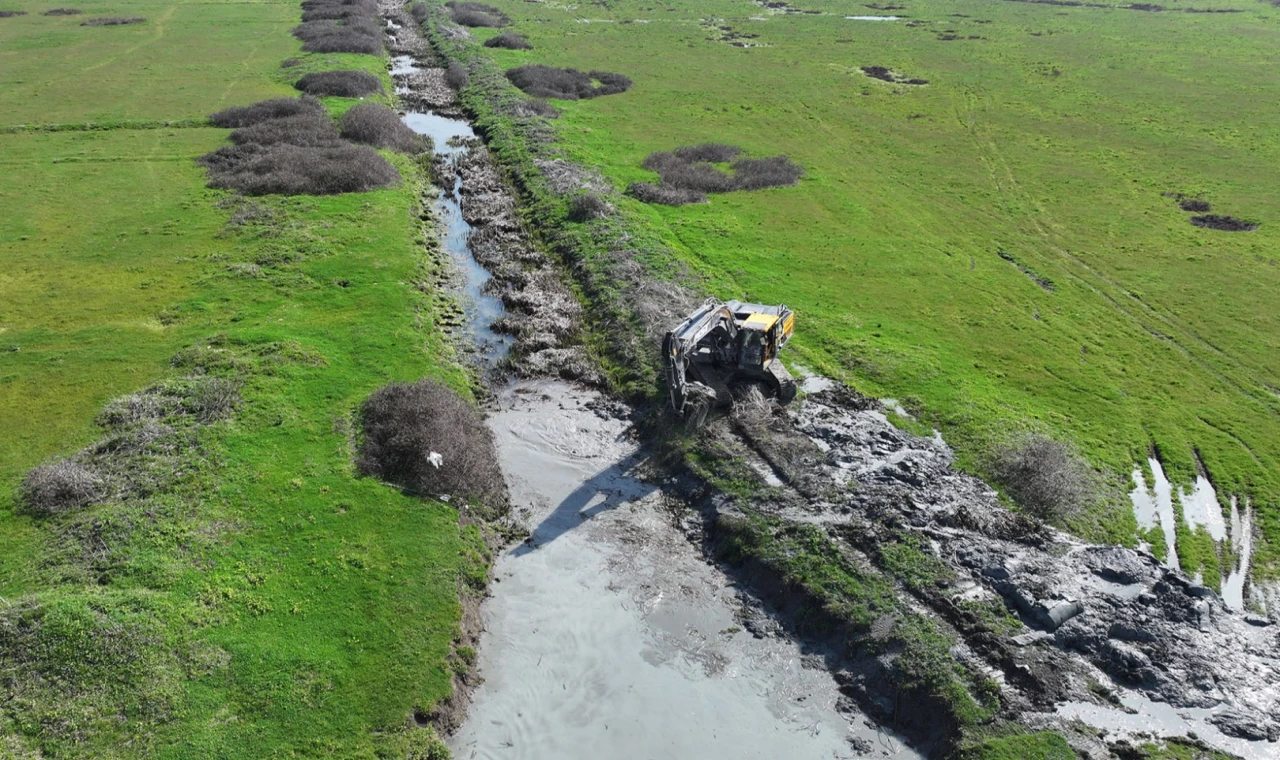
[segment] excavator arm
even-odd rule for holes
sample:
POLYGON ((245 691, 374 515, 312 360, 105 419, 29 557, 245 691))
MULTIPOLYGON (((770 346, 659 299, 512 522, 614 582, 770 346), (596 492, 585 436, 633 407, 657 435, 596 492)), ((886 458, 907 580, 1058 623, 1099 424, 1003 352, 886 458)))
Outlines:
POLYGON ((733 314, 719 301, 708 299, 701 307, 665 336, 663 346, 667 378, 672 406, 678 414, 683 414, 688 395, 688 374, 698 357, 698 352, 714 352, 732 344, 736 331, 733 314), (711 339, 718 329, 726 333, 717 340, 711 339))

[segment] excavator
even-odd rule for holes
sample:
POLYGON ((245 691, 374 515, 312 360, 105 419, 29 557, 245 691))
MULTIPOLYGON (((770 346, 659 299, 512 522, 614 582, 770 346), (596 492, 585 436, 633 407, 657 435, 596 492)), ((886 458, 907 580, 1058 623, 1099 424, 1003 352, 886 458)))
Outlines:
POLYGON ((794 333, 795 314, 786 306, 745 303, 734 300, 722 302, 712 297, 664 337, 663 348, 671 405, 677 415, 700 423, 711 408, 722 408, 732 405, 734 388, 749 383, 761 384, 766 392, 785 403, 794 398, 796 390, 794 380, 776 357, 794 333))

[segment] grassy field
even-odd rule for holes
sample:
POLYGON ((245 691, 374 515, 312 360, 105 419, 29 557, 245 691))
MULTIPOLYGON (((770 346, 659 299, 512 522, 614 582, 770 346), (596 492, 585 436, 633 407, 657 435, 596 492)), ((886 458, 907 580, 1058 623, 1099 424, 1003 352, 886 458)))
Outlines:
MULTIPOLYGON (((798 187, 714 196, 709 204, 670 208, 623 201, 695 267, 710 293, 791 305, 800 315, 792 359, 877 395, 901 399, 917 416, 942 429, 971 467, 1012 429, 1034 427, 1072 441, 1125 492, 1134 465, 1155 449, 1175 482, 1188 484, 1202 465, 1223 497, 1247 495, 1257 507, 1266 541, 1258 555, 1260 573, 1275 573, 1280 539, 1280 353, 1278 177, 1280 146, 1270 132, 1280 89, 1270 66, 1280 33, 1280 12, 1262 3, 1212 0, 1197 9, 1239 9, 1240 13, 1191 13, 1178 1, 1162 12, 1002 2, 901 0, 897 21, 859 21, 845 16, 887 13, 851 1, 809 0, 795 5, 818 14, 777 12, 745 0, 692 3, 623 1, 579 6, 497 0, 536 49, 491 51, 503 66, 533 63, 615 71, 636 80, 627 94, 558 104, 560 142, 572 156, 603 171, 618 186, 656 179, 640 165, 649 152, 707 141, 733 142, 755 156, 787 154, 807 169, 798 187), (1208 200, 1213 211, 1261 223, 1252 233, 1196 228, 1170 193, 1208 200), (865 76, 861 66, 885 66, 928 85, 893 84, 865 76), (750 34, 743 49, 721 39, 750 34)), ((1121 498, 1118 508, 1078 527, 1095 537, 1132 542, 1135 526, 1121 498)), ((1187 540, 1183 566, 1216 565, 1215 547, 1187 540)))
POLYGON ((0 711, 0 757, 389 757, 423 745, 429 732, 409 729, 412 713, 449 693, 461 585, 483 575, 484 547, 449 506, 410 498, 352 471, 350 413, 370 391, 388 381, 434 376, 465 392, 468 380, 423 312, 421 227, 416 206, 423 171, 407 159, 392 157, 406 180, 400 187, 357 195, 239 202, 208 188, 195 158, 223 144, 228 131, 203 127, 204 116, 220 108, 291 93, 291 79, 310 69, 361 68, 385 75, 383 59, 371 56, 304 56, 300 66, 281 70, 280 60, 297 55, 295 2, 199 3, 91 2, 82 16, 45 17, 52 3, 5 4, 29 13, 0 23, 0 392, 0 587, 6 699, 0 711), (241 408, 231 419, 202 428, 178 486, 133 504, 105 505, 68 518, 36 519, 17 510, 15 491, 27 469, 56 455, 68 455, 103 435, 93 422, 106 401, 192 370, 191 356, 219 356, 243 383, 241 408), (93 15, 146 16, 142 25, 81 27, 93 15))

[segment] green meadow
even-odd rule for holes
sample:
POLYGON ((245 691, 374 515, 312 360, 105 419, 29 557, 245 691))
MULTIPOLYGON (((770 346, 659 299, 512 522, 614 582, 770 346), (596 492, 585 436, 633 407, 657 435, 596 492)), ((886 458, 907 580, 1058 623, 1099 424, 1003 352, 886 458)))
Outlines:
MULTIPOLYGON (((302 55, 299 65, 281 70, 280 61, 300 54, 289 31, 299 18, 297 2, 92 2, 81 16, 42 17, 52 2, 5 4, 29 15, 0 19, 0 444, 0 587, 6 697, 0 711, 0 757, 226 758, 400 756, 431 743, 430 731, 413 728, 414 709, 428 710, 451 690, 462 588, 483 578, 486 552, 475 528, 461 528, 453 507, 410 497, 353 472, 352 413, 368 393, 388 381, 436 377, 467 393, 468 381, 445 340, 430 327, 430 303, 415 285, 425 279, 419 199, 425 172, 411 160, 389 155, 405 179, 399 187, 343 197, 243 200, 207 188, 197 157, 225 143, 227 131, 206 126, 207 113, 293 92, 290 82, 304 71, 355 67, 385 75, 385 61, 375 56, 302 55), (194 366, 232 374, 242 385, 236 414, 201 430, 177 485, 138 504, 95 506, 80 515, 37 519, 18 509, 17 489, 28 469, 101 438, 95 419, 107 401, 181 376, 194 366), (94 15, 145 16, 141 25, 80 27, 94 15)), ((335 114, 351 103, 333 100, 335 114)))
MULTIPOLYGON (((1280 243, 1280 143, 1274 135, 1280 92, 1271 61, 1280 36, 1280 10, 1249 0, 1200 2, 1167 5, 1164 11, 969 0, 898 0, 889 11, 846 0, 803 0, 792 14, 745 0, 686 3, 631 0, 581 5, 498 1, 532 51, 492 50, 503 67, 534 63, 618 72, 636 83, 627 94, 557 104, 559 144, 574 158, 601 170, 618 188, 657 177, 640 166, 650 152, 709 141, 737 144, 753 157, 786 154, 807 170, 799 186, 713 196, 708 204, 666 208, 624 199, 703 279, 703 289, 719 296, 788 303, 799 314, 791 361, 848 381, 868 394, 899 399, 917 418, 942 430, 967 466, 982 472, 983 456, 1019 430, 1036 430, 1073 442, 1114 484, 1112 504, 1077 521, 1076 529, 1095 538, 1133 543, 1136 527, 1128 510, 1129 473, 1154 450, 1176 483, 1189 484, 1200 467, 1212 478, 1225 508, 1231 495, 1250 498, 1266 538, 1257 555, 1259 574, 1274 574, 1280 548, 1280 243), (1178 195, 1209 201, 1213 212, 1259 223, 1251 233, 1193 227, 1178 195), (928 84, 889 83, 863 74, 863 66, 881 66, 928 84), (860 15, 897 15, 897 22, 848 19, 860 15)), ((1215 571, 1224 548, 1190 540, 1178 546, 1185 567, 1215 571)))

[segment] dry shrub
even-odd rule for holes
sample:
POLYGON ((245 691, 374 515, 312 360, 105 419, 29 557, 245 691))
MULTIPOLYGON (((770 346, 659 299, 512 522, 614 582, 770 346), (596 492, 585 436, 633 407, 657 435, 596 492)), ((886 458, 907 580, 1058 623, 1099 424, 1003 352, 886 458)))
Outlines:
POLYGON ((492 506, 503 502, 504 487, 491 434, 477 410, 448 387, 431 380, 422 380, 415 383, 393 383, 378 390, 367 399, 359 411, 364 432, 357 463, 362 472, 397 484, 414 493, 426 495, 449 494, 482 501, 492 506), (440 454, 439 466, 432 462, 432 453, 440 454))
POLYGON ((456 2, 452 1, 445 4, 449 10, 452 20, 460 26, 493 28, 507 26, 510 22, 509 18, 502 10, 486 4, 475 2, 456 2))
POLYGON ((324 195, 366 191, 392 185, 399 181, 399 173, 371 148, 340 143, 329 146, 301 146, 282 143, 266 145, 251 144, 223 147, 198 159, 209 171, 210 187, 237 190, 247 195, 281 194, 286 195, 324 195))
POLYGON ((529 43, 527 39, 521 35, 508 31, 500 34, 485 41, 483 46, 491 48, 499 48, 515 50, 532 50, 533 46, 529 43))
POLYGON ((661 185, 656 186, 650 183, 634 183, 628 187, 627 194, 645 202, 675 205, 706 201, 706 194, 758 189, 795 184, 803 174, 803 169, 783 155, 761 159, 739 158, 741 150, 735 146, 716 143, 705 144, 679 148, 671 152, 656 152, 645 158, 643 167, 660 175, 661 185), (713 164, 730 162, 731 174, 713 164))
POLYGON ((674 156, 686 162, 693 162, 726 163, 733 160, 741 153, 741 149, 736 146, 718 143, 705 143, 697 145, 678 148, 673 152, 674 156))
POLYGON ((581 223, 605 217, 609 211, 609 206, 594 193, 585 193, 576 196, 570 201, 568 217, 572 221, 581 223))
POLYGON ((1200 227, 1223 231, 1251 231, 1259 227, 1258 223, 1218 214, 1208 214, 1197 216, 1193 216, 1190 220, 1193 225, 1200 227))
POLYGON ((1032 432, 997 450, 989 463, 992 473, 1018 505, 1029 513, 1046 521, 1060 522, 1078 515, 1097 499, 1100 491, 1097 475, 1083 458, 1069 445, 1032 432))
POLYGON ((450 63, 445 73, 444 78, 447 85, 455 91, 459 91, 469 84, 469 73, 466 67, 456 61, 450 63))
POLYGON ((421 136, 405 125, 397 114, 384 106, 368 103, 362 103, 348 110, 341 119, 341 136, 346 139, 380 148, 389 149, 407 153, 415 153, 423 151, 427 146, 421 136))
POLYGON ((536 64, 531 64, 508 69, 505 74, 512 84, 527 94, 540 98, 555 98, 567 100, 574 100, 597 97, 625 92, 631 87, 632 81, 623 75, 600 71, 583 72, 575 69, 565 69, 536 64))
POLYGON ((87 506, 99 496, 101 478, 89 468, 69 459, 60 459, 36 467, 29 471, 20 488, 20 502, 27 511, 38 516, 52 516, 87 506))
POLYGON ((626 194, 643 202, 675 206, 707 202, 707 197, 705 193, 681 188, 662 186, 644 182, 637 182, 627 186, 626 194))
POLYGON ((324 108, 317 100, 306 98, 279 98, 262 101, 248 106, 228 108, 210 115, 210 121, 216 126, 226 128, 236 128, 249 126, 263 121, 310 113, 315 114, 325 114, 324 108))
POLYGON ((771 187, 788 186, 796 184, 803 174, 803 169, 784 155, 759 159, 739 159, 732 163, 735 190, 753 190, 771 187))
POLYGON ((354 70, 337 70, 321 72, 309 73, 300 78, 295 84, 295 88, 309 95, 316 96, 359 97, 372 93, 382 91, 382 84, 378 77, 367 72, 354 70))
POLYGON ((47 16, 64 16, 79 15, 83 13, 81 10, 73 8, 56 8, 45 11, 42 15, 47 16))
POLYGON ((301 115, 268 120, 237 129, 228 136, 235 145, 272 145, 284 143, 300 146, 329 146, 341 143, 337 131, 326 115, 315 113, 306 113, 301 115))
POLYGON ((7 18, 19 16, 27 15, 27 11, 13 10, 0 10, 0 18, 7 18))
POLYGON ((303 9, 302 21, 306 22, 311 21, 328 19, 333 20, 353 18, 373 18, 379 15, 376 0, 307 0, 301 4, 303 9))
POLYGON ((142 23, 147 20, 143 17, 100 17, 87 20, 80 25, 93 27, 102 26, 109 26, 128 25, 142 23))
POLYGON ((1210 211, 1211 207, 1209 203, 1200 199, 1187 199, 1180 202, 1179 206, 1181 210, 1189 212, 1199 212, 1201 213, 1210 211))
POLYGON ((546 101, 539 99, 530 99, 520 101, 513 106, 512 111, 515 116, 539 116, 551 119, 558 118, 560 114, 559 110, 546 101))
POLYGON ((415 2, 410 9, 410 14, 415 21, 420 24, 424 24, 429 16, 429 7, 423 2, 415 2))
POLYGON ((290 68, 295 67, 301 64, 302 60, 298 58, 291 57, 283 60, 280 65, 281 68, 290 68))
POLYGON ((306 21, 293 29, 294 36, 304 42, 302 50, 309 52, 336 53, 381 54, 383 49, 382 30, 375 21, 369 18, 353 17, 341 21, 325 20, 306 21))

